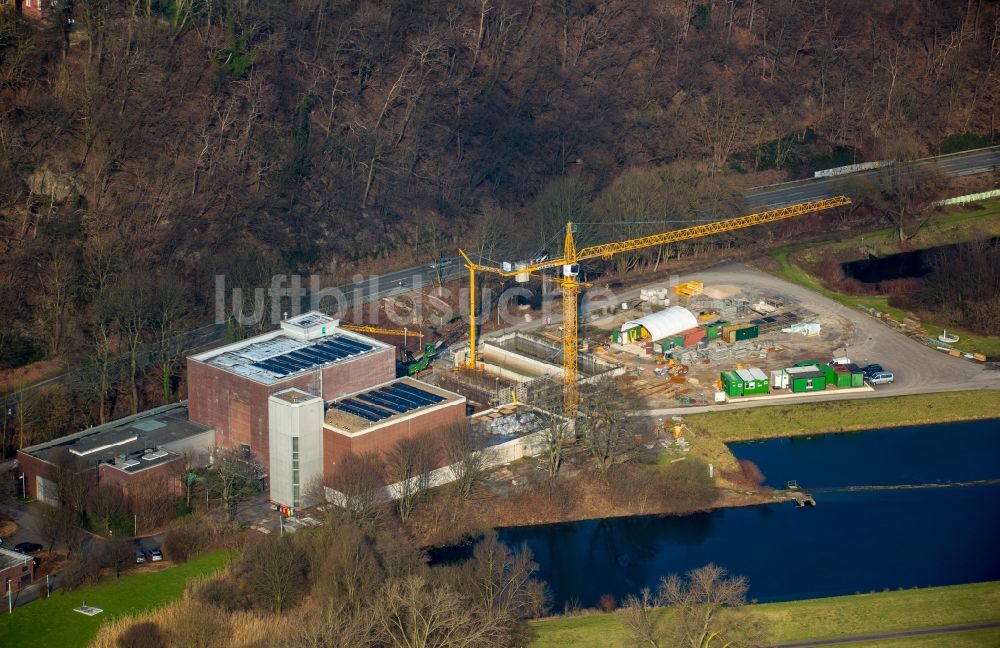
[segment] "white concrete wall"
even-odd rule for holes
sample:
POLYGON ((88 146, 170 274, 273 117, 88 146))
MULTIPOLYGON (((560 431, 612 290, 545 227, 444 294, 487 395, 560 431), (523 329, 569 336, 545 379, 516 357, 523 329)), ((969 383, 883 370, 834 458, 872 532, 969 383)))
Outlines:
POLYGON ((323 477, 323 464, 322 430, 323 426, 323 399, 316 397, 297 403, 291 403, 277 396, 270 396, 269 401, 269 481, 271 501, 287 506, 294 506, 293 469, 293 437, 298 439, 300 505, 305 505, 306 492, 310 484, 323 477))
MULTIPOLYGON (((525 457, 539 456, 546 451, 546 431, 540 431, 487 448, 480 452, 484 457, 484 467, 491 468, 501 466, 525 457)), ((456 480, 456 475, 451 465, 432 470, 429 475, 429 487, 433 488, 451 483, 456 480)), ((402 489, 403 481, 384 487, 382 496, 387 500, 394 500, 399 499, 402 489)), ((329 487, 325 487, 326 498, 329 502, 339 506, 343 506, 345 495, 329 487)), ((568 429, 566 433, 570 434, 572 430, 568 429)))

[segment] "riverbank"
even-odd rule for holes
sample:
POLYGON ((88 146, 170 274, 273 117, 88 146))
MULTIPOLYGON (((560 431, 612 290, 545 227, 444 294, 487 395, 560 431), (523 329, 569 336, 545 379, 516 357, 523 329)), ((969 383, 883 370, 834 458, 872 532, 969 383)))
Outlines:
POLYGON ((436 492, 416 512, 408 527, 422 545, 437 546, 459 543, 464 536, 499 527, 512 527, 647 515, 678 515, 788 501, 788 492, 760 489, 742 470, 726 443, 774 438, 1000 418, 1000 390, 977 390, 867 399, 779 405, 688 415, 683 417, 690 430, 691 451, 686 455, 661 453, 656 467, 644 465, 645 477, 625 479, 623 484, 610 485, 588 478, 587 458, 581 449, 569 449, 567 463, 555 486, 541 477, 539 460, 525 459, 495 473, 488 486, 469 501, 459 498, 449 491, 436 492), (707 464, 713 464, 715 478, 711 485, 698 479, 699 470, 676 474, 699 463, 707 475, 707 464), (675 493, 665 499, 656 493, 675 493))
MULTIPOLYGON (((747 609, 770 630, 770 642, 777 643, 944 626, 1000 620, 1000 580, 985 583, 905 590, 777 603, 751 605, 747 609)), ((577 648, 624 648, 630 644, 626 630, 617 613, 595 613, 575 616, 562 616, 530 622, 539 637, 530 645, 534 648, 553 648, 572 645, 577 648)), ((1000 630, 991 629, 921 638, 919 645, 924 647, 967 646, 996 646, 1000 640, 1000 630)), ((670 614, 665 609, 660 615, 670 614)))
POLYGON ((697 414, 685 416, 684 420, 695 434, 707 435, 723 442, 743 441, 834 432, 847 432, 881 428, 990 419, 1000 417, 1000 390, 976 390, 854 400, 821 402, 793 405, 781 405, 697 414))

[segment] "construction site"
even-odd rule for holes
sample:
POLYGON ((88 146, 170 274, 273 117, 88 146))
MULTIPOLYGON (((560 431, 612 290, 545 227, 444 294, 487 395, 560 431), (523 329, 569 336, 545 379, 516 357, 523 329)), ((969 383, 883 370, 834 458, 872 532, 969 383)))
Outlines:
POLYGON ((865 388, 858 377, 838 381, 829 360, 836 357, 845 360, 854 332, 851 322, 826 309, 810 308, 794 296, 742 282, 668 281, 631 288, 609 304, 579 303, 579 298, 592 284, 577 280, 582 260, 609 259, 618 254, 790 218, 848 204, 847 198, 838 197, 631 240, 575 249, 572 224, 567 224, 563 258, 494 265, 476 262, 462 252, 469 275, 470 312, 476 312, 476 278, 491 274, 516 286, 539 276, 560 286, 560 292, 545 292, 537 311, 522 305, 522 322, 485 334, 478 334, 476 321, 470 317, 467 339, 443 349, 431 375, 425 379, 462 394, 479 407, 495 407, 517 402, 551 403, 553 389, 562 390, 563 412, 574 409, 578 385, 620 376, 652 408, 702 406, 779 392, 820 391, 830 388, 865 388), (727 373, 750 370, 764 374, 763 387, 736 390, 725 385, 727 373), (823 380, 804 384, 774 375, 804 362, 825 375, 823 380))

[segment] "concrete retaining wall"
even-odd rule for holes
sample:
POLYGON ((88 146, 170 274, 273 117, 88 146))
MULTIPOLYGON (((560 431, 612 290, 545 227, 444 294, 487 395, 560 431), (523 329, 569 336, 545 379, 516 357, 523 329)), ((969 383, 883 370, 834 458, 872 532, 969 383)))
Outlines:
POLYGON ((992 198, 1000 197, 1000 189, 996 189, 990 191, 954 197, 941 200, 935 202, 934 206, 943 206, 973 203, 992 198))

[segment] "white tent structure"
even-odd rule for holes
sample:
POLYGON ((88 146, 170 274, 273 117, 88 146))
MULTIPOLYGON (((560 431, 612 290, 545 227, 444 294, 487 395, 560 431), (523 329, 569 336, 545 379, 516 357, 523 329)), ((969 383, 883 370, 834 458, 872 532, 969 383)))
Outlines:
POLYGON ((673 306, 664 310, 649 314, 635 320, 631 320, 624 323, 621 328, 622 332, 638 327, 643 328, 650 338, 655 341, 663 339, 681 332, 698 326, 697 319, 693 313, 684 307, 673 306))

